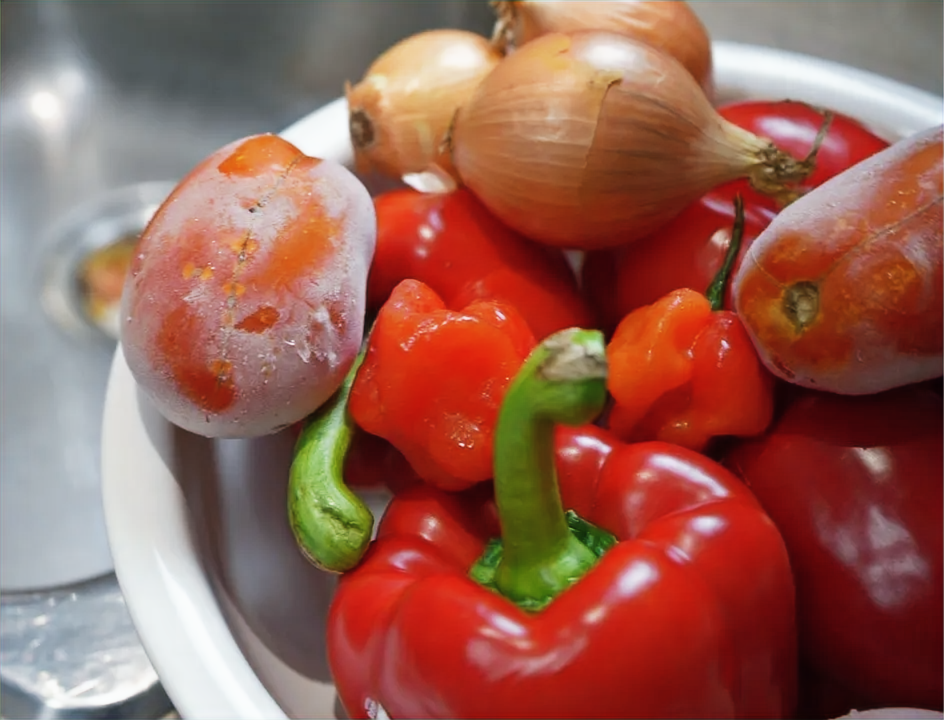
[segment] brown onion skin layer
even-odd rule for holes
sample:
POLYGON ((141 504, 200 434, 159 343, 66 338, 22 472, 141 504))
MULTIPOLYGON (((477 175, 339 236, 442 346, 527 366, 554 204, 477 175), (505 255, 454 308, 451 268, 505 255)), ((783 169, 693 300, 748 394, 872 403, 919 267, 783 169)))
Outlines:
POLYGON ((350 128, 357 169, 361 172, 373 171, 398 179, 406 174, 424 172, 434 163, 447 173, 452 171, 448 154, 441 151, 449 126, 458 107, 467 101, 482 78, 494 68, 501 56, 486 38, 465 30, 439 29, 422 32, 404 39, 380 55, 368 69, 361 81, 345 90, 350 116, 350 128))
POLYGON ((753 243, 733 283, 735 306, 765 364, 774 374, 797 385, 848 395, 869 394, 942 375, 942 251, 942 128, 938 127, 911 136, 839 175, 786 208, 753 243), (790 302, 797 297, 797 287, 809 291, 799 315, 790 302))
POLYGON ((565 2, 545 2, 526 0, 498 3, 499 12, 504 15, 515 45, 520 46, 548 33, 571 33, 588 30, 609 31, 645 42, 674 57, 685 67, 708 94, 712 91, 712 61, 711 42, 707 30, 689 3, 675 0, 625 0, 565 2))
POLYGON ((463 181, 498 218, 524 235, 544 244, 579 249, 610 247, 640 239, 662 226, 712 187, 748 174, 762 163, 758 156, 769 144, 720 118, 693 77, 674 59, 644 43, 611 33, 583 32, 572 35, 548 34, 526 44, 504 59, 482 82, 468 103, 458 111, 451 138, 452 160, 463 181))

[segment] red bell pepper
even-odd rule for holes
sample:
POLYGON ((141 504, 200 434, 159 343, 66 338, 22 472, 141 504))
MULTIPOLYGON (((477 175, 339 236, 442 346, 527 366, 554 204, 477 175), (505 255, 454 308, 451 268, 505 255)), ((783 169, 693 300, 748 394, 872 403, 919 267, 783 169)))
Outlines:
POLYGON ((776 423, 763 437, 738 442, 725 460, 750 487, 782 531, 796 576, 799 648, 809 681, 802 684, 811 717, 836 717, 854 708, 899 706, 941 709, 944 690, 944 499, 944 426, 941 396, 922 383, 872 395, 855 397, 799 390, 776 423))
MULTIPOLYGON (((752 243, 782 208, 780 199, 756 191, 745 178, 718 186, 690 205, 672 220, 647 237, 620 247, 589 252, 582 267, 582 285, 592 305, 601 317, 604 329, 611 332, 625 315, 640 307, 651 304, 674 289, 707 287, 726 252, 731 236, 733 197, 742 195, 746 205, 744 237, 732 275, 752 243)), ((852 166, 888 147, 888 143, 876 136, 855 120, 841 114, 830 112, 828 129, 824 132, 825 113, 802 102, 752 100, 723 105, 717 108, 719 115, 726 120, 767 140, 794 157, 808 157, 816 147, 815 166, 801 186, 802 191, 808 191, 852 166)), ((725 294, 724 308, 734 309, 733 297, 730 290, 725 294)))
POLYGON ((327 619, 328 659, 341 701, 351 717, 522 718, 789 717, 794 708, 796 670, 793 581, 780 534, 747 489, 723 467, 696 453, 663 443, 624 445, 598 428, 558 431, 555 454, 555 424, 578 426, 595 418, 605 402, 605 348, 601 332, 569 329, 548 338, 533 352, 505 395, 495 437, 494 503, 485 484, 459 495, 421 486, 394 498, 361 565, 342 576, 327 619), (574 507, 587 519, 563 510, 574 507))
POLYGON ((536 342, 528 326, 514 308, 497 302, 475 301, 460 311, 449 311, 436 293, 419 281, 406 280, 397 286, 378 314, 369 339, 365 360, 352 389, 349 406, 353 419, 364 430, 384 438, 402 452, 422 480, 448 490, 458 490, 491 478, 493 432, 504 391, 536 342))
POLYGON ((639 308, 623 318, 606 350, 610 364, 609 389, 615 401, 609 415, 609 428, 626 441, 661 440, 702 451, 713 437, 723 435, 750 436, 763 433, 773 416, 773 378, 763 366, 744 327, 734 312, 721 310, 727 279, 739 251, 744 225, 743 205, 738 197, 733 235, 723 266, 705 295, 690 289, 675 290, 652 305, 639 308))
POLYGON ((459 309, 477 300, 494 300, 513 307, 523 316, 537 339, 568 327, 593 325, 593 315, 579 291, 574 273, 561 251, 536 244, 513 231, 492 216, 470 191, 462 188, 447 194, 423 194, 410 189, 399 189, 382 194, 375 199, 378 226, 377 243, 368 281, 368 309, 380 308, 398 283, 406 279, 419 280, 436 292, 450 309, 459 309))

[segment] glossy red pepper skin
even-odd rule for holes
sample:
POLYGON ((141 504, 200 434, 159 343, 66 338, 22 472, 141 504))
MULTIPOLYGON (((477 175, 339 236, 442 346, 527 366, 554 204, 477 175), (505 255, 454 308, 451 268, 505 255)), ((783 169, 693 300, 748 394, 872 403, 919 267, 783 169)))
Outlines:
POLYGON ((622 320, 606 350, 611 370, 607 383, 615 401, 609 415, 608 427, 625 441, 659 440, 678 444, 700 452, 712 438, 725 435, 750 436, 762 433, 771 422, 774 405, 774 379, 762 365, 747 333, 734 313, 729 311, 713 311, 705 295, 690 290, 677 290, 652 305, 637 309, 622 320))
POLYGON ((597 717, 790 717, 795 703, 796 661, 792 578, 781 536, 748 490, 725 469, 701 455, 662 443, 623 445, 598 427, 557 431, 559 483, 564 504, 621 539, 592 570, 540 612, 529 615, 503 597, 476 584, 466 575, 488 539, 498 533, 495 509, 483 485, 462 496, 425 487, 412 489, 394 499, 362 564, 342 577, 328 617, 328 657, 341 700, 352 719, 376 716, 380 706, 391 717, 502 717, 506 718, 597 717))
POLYGON ((491 215, 469 190, 461 188, 449 194, 423 194, 410 189, 392 190, 375 198, 378 228, 377 245, 368 281, 368 308, 377 309, 385 302, 396 285, 406 279, 419 280, 436 292, 450 309, 457 310, 477 300, 495 300, 514 307, 525 319, 538 340, 567 327, 593 327, 594 316, 579 291, 574 273, 561 251, 534 243, 511 230, 491 215))
POLYGON ((820 706, 811 708, 812 717, 837 717, 852 708, 885 707, 921 707, 941 709, 944 692, 944 573, 942 569, 944 428, 942 398, 924 384, 857 398, 801 390, 764 437, 738 443, 724 462, 745 480, 781 530, 791 556, 796 578, 799 641, 802 660, 810 669, 820 706))
POLYGON ((366 356, 351 391, 348 408, 358 427, 387 440, 403 454, 421 479, 446 490, 459 490, 491 478, 494 426, 505 389, 535 344, 534 336, 521 315, 512 307, 493 301, 476 301, 458 311, 448 310, 440 297, 421 282, 405 279, 394 290, 378 314, 369 338, 366 356))

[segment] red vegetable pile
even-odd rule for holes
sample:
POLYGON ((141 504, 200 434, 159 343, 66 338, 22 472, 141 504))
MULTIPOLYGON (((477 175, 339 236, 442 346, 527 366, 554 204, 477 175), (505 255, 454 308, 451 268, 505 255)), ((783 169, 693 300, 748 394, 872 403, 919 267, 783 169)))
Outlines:
POLYGON ((357 165, 406 184, 372 199, 353 173, 268 135, 244 139, 219 150, 185 178, 142 235, 124 294, 122 344, 137 382, 171 422, 208 437, 256 436, 298 424, 287 515, 300 549, 317 567, 342 574, 326 625, 328 657, 341 702, 350 717, 831 717, 881 707, 942 709, 944 658, 942 542, 942 127, 885 142, 854 118, 789 100, 712 105, 711 43, 691 7, 681 2, 498 2, 494 38, 443 29, 407 38, 384 54, 347 93, 357 165), (381 484, 395 494, 371 541, 374 519, 354 489, 381 484))

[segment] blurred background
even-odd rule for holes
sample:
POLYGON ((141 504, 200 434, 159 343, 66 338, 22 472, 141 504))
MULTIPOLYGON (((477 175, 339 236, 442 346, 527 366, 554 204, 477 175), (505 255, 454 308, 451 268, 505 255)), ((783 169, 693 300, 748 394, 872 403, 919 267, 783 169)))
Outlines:
MULTIPOLYGON (((2 309, 0 377, 0 591, 3 595, 0 634, 0 675, 4 717, 101 717, 104 703, 118 716, 154 717, 166 711, 168 703, 139 647, 112 574, 99 496, 99 423, 114 341, 109 332, 115 318, 103 317, 90 292, 91 277, 114 281, 107 255, 97 267, 88 258, 123 239, 131 241, 175 181, 207 153, 237 137, 282 128, 340 94, 345 80, 357 81, 376 55, 404 36, 433 27, 463 27, 489 34, 493 19, 486 0, 388 1, 370 0, 153 2, 149 0, 2 0, 0 27, 0 303, 2 309)), ((728 2, 695 0, 692 4, 714 38, 792 50, 866 69, 942 95, 942 2, 929 0, 849 0, 728 2)))
POLYGON ((944 31, 944 3, 936 0, 867 0, 859 2, 840 0, 781 2, 775 0, 743 1, 694 0, 691 4, 705 23, 713 38, 773 47, 803 53, 872 71, 939 95, 944 84, 944 63, 942 59, 942 35, 944 31))

